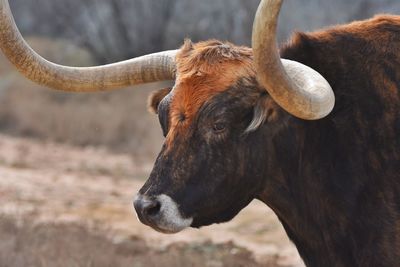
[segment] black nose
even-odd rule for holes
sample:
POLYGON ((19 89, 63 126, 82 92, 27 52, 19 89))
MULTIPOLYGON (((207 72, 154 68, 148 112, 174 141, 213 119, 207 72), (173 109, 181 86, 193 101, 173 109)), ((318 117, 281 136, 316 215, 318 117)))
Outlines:
POLYGON ((161 204, 158 200, 149 198, 142 196, 138 196, 134 202, 134 207, 141 222, 145 224, 149 224, 151 222, 152 218, 154 218, 159 214, 161 206, 161 204))

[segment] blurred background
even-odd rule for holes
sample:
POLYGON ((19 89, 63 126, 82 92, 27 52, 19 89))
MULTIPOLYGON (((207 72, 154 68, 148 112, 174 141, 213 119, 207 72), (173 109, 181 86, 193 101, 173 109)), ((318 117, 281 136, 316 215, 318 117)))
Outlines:
MULTIPOLYGON (((231 41, 236 44, 245 45, 250 44, 253 17, 259 1, 255 0, 87 0, 14 0, 10 3, 20 30, 34 48, 48 59, 58 63, 79 66, 85 66, 109 63, 157 51, 178 48, 186 37, 196 41, 214 38, 231 41)), ((76 145, 101 145, 116 151, 130 153, 136 158, 151 160, 157 153, 162 141, 156 118, 146 112, 146 97, 150 91, 125 90, 110 93, 83 95, 64 94, 38 88, 15 74, 13 69, 4 69, 7 65, 2 62, 0 96, 0 131, 11 134, 69 143, 76 145)), ((280 18, 279 34, 281 42, 287 40, 293 31, 309 31, 337 24, 370 17, 381 12, 400 13, 400 2, 396 0, 335 0, 286 0, 280 18)))
MULTIPOLYGON (((29 82, 16 72, 1 54, 0 59, 0 199, 3 203, 0 211, 6 219, 0 221, 0 240, 8 240, 0 243, 0 266, 63 266, 64 256, 71 260, 71 255, 78 255, 71 266, 101 266, 101 262, 110 262, 111 266, 259 266, 302 266, 294 248, 289 242, 274 214, 261 203, 254 203, 230 224, 215 226, 199 231, 192 230, 174 237, 157 234, 137 223, 132 212, 130 200, 145 179, 162 144, 163 140, 157 117, 147 112, 146 99, 152 89, 134 90, 130 88, 108 93, 84 94, 69 94, 51 91, 29 82), (32 244, 36 244, 44 255, 32 250, 32 244), (61 238, 63 232, 68 232, 71 239, 65 240, 61 238), (52 227, 43 227, 43 223, 52 223, 52 227), (148 261, 149 255, 154 257, 153 261, 148 261), (38 242, 44 239, 49 242, 38 242)), ((11 0, 10 4, 20 30, 31 46, 47 59, 64 65, 85 66, 109 63, 153 52, 178 48, 186 37, 196 41, 213 38, 225 40, 242 45, 250 45, 252 22, 259 0, 11 0)), ((286 0, 281 14, 279 29, 279 40, 284 43, 294 31, 308 31, 370 17, 379 13, 400 14, 400 0, 286 0)))

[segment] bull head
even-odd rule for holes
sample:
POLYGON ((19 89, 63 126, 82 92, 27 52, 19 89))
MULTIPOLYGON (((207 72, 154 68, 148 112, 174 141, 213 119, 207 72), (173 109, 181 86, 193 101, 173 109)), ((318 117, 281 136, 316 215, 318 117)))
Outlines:
POLYGON ((255 18, 252 43, 253 50, 215 41, 202 42, 194 45, 188 40, 180 50, 166 51, 104 66, 77 68, 57 65, 44 59, 32 50, 23 39, 16 26, 7 0, 0 0, 0 45, 3 52, 22 74, 37 83, 59 90, 74 92, 94 92, 159 81, 175 80, 174 87, 155 93, 151 99, 151 106, 158 114, 166 139, 150 177, 137 196, 134 203, 139 219, 160 232, 173 233, 190 226, 196 227, 229 220, 253 199, 258 197, 265 182, 263 177, 267 171, 269 159, 265 153, 261 156, 257 154, 259 144, 258 140, 272 138, 285 116, 293 115, 306 120, 320 119, 330 113, 334 105, 334 95, 328 83, 318 72, 300 63, 280 58, 276 41, 276 27, 282 0, 262 0, 255 18), (267 122, 277 125, 266 131, 256 131, 259 126, 267 122))

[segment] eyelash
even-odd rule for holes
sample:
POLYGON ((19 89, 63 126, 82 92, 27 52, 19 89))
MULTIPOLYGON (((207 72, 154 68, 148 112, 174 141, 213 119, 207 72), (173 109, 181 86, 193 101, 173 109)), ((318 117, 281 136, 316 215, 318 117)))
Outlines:
POLYGON ((226 128, 226 127, 225 123, 217 122, 218 123, 214 123, 213 128, 214 132, 219 133, 223 132, 226 128))

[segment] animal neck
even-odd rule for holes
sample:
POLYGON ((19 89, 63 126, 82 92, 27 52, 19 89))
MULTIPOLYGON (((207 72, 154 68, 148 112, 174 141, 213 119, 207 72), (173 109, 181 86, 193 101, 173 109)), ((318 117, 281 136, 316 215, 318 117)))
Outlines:
MULTIPOLYGON (((305 192, 315 190, 311 193, 302 195, 286 190, 286 185, 281 185, 281 189, 274 193, 270 194, 261 200, 274 210, 281 222, 288 236, 296 246, 307 267, 332 266, 359 266, 353 262, 354 257, 351 255, 354 251, 352 245, 348 242, 349 235, 352 235, 352 224, 349 218, 346 218, 345 212, 341 211, 339 206, 329 203, 329 197, 322 194, 314 194, 319 190, 315 187, 312 189, 298 186, 298 190, 305 192)), ((294 183, 301 183, 299 180, 294 183)))
POLYGON ((325 184, 320 181, 327 177, 322 173, 317 173, 313 167, 319 159, 312 158, 307 154, 313 147, 304 148, 308 138, 306 129, 295 119, 287 123, 287 128, 282 130, 273 138, 274 142, 269 144, 268 151, 268 165, 274 169, 266 170, 264 189, 260 199, 274 210, 282 223, 289 237, 295 244, 305 263, 309 266, 356 266, 349 263, 339 264, 341 258, 348 258, 340 254, 347 253, 342 241, 346 238, 347 225, 349 221, 339 203, 334 203, 330 195, 329 189, 325 188, 325 184), (336 263, 333 265, 328 265, 329 262, 336 263), (296 135, 291 134, 296 131, 296 135), (310 159, 313 164, 309 164, 310 159), (330 233, 335 233, 331 237, 330 233))
POLYGON ((288 125, 286 129, 282 130, 268 149, 268 166, 275 166, 265 172, 265 181, 260 199, 274 210, 281 221, 289 237, 295 244, 300 254, 308 266, 396 266, 394 262, 390 262, 390 253, 399 254, 395 248, 387 248, 390 238, 398 240, 392 236, 398 226, 397 217, 386 221, 382 228, 382 218, 387 218, 394 214, 393 208, 382 200, 382 191, 386 194, 390 203, 396 202, 388 197, 396 194, 396 188, 392 187, 378 176, 370 175, 362 169, 362 164, 354 170, 355 162, 360 156, 350 151, 347 153, 340 140, 346 140, 335 129, 334 123, 329 120, 323 120, 316 122, 304 122, 294 119, 288 125), (386 264, 381 263, 387 259, 386 264), (296 135, 291 134, 296 131, 296 135))

